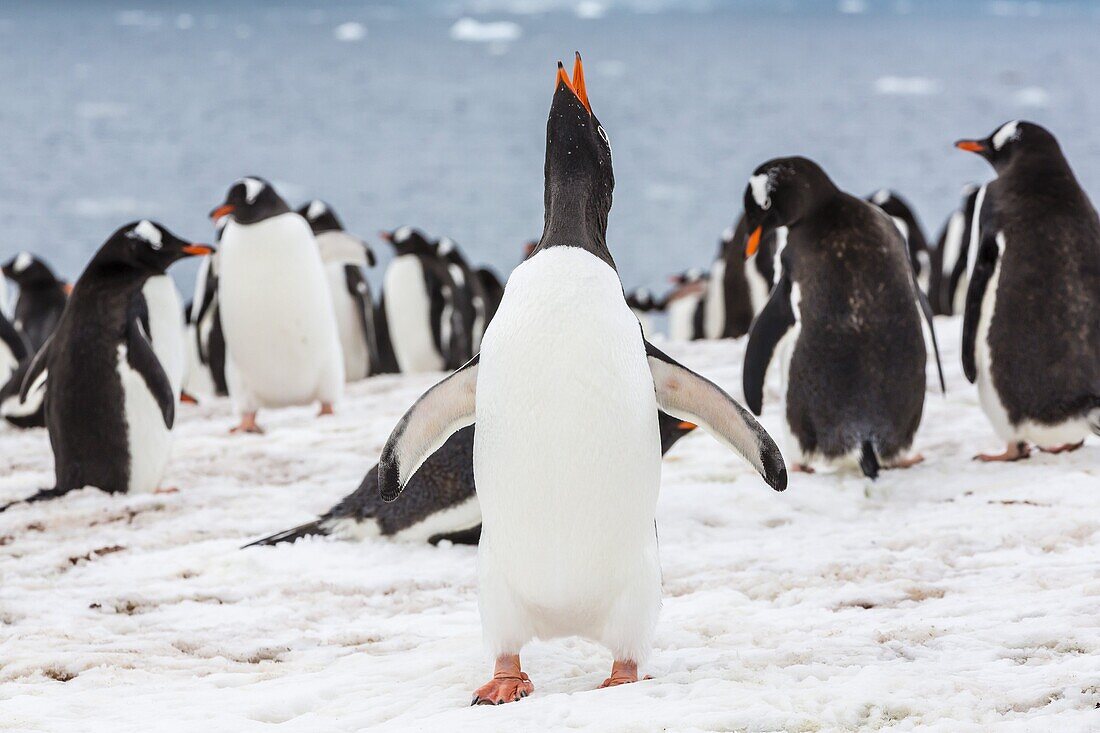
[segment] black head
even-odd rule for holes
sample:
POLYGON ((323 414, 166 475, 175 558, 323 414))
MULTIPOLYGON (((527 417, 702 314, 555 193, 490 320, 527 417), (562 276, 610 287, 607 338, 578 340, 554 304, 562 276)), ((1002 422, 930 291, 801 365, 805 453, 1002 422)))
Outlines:
POLYGON ((452 239, 448 237, 442 237, 436 243, 436 250, 439 256, 449 263, 459 265, 464 267, 468 266, 464 257, 456 242, 452 239))
POLYGON ((795 156, 770 160, 756 168, 744 193, 744 217, 746 229, 749 233, 746 248, 746 257, 755 254, 763 237, 778 228, 785 226, 791 227, 837 191, 836 187, 818 164, 804 157, 795 156))
POLYGON ((205 244, 195 244, 179 238, 160 224, 147 220, 139 220, 126 225, 114 232, 93 257, 89 269, 121 271, 131 270, 146 275, 163 274, 170 265, 186 257, 212 254, 215 248, 205 244))
POLYGON ((592 110, 587 94, 581 57, 576 53, 572 80, 559 61, 554 94, 547 124, 544 176, 545 229, 536 250, 556 245, 584 247, 614 266, 606 245, 607 218, 611 207, 614 182, 611 147, 606 133, 592 110))
POLYGON ((988 137, 983 139, 965 139, 956 141, 955 148, 975 153, 986 159, 998 173, 1017 161, 1034 155, 1047 156, 1053 155, 1057 160, 1064 160, 1063 154, 1057 141, 1049 131, 1037 124, 1017 120, 1003 124, 988 137))
POLYGON ((696 429, 696 425, 692 423, 675 418, 659 410, 658 415, 659 425, 662 447, 662 454, 667 453, 670 448, 681 438, 696 429))
POLYGON ((230 188, 223 203, 210 212, 210 218, 216 222, 223 217, 230 217, 240 224, 254 224, 264 220, 290 211, 289 207, 270 183, 263 179, 253 176, 248 176, 237 181, 230 188))
POLYGON ((320 199, 315 199, 299 207, 297 213, 306 219, 315 235, 330 231, 343 231, 344 227, 331 207, 320 199))
POLYGON ((642 312, 648 312, 654 310, 654 300, 650 291, 646 288, 639 288, 630 292, 626 297, 628 306, 633 309, 642 312))
POLYGON ((25 251, 18 254, 2 266, 3 275, 12 281, 22 289, 30 287, 37 287, 53 285, 59 282, 49 266, 45 262, 25 251))
POLYGON ((392 231, 379 231, 379 236, 393 246, 396 256, 411 254, 425 256, 437 256, 437 251, 435 246, 421 230, 406 225, 392 231))

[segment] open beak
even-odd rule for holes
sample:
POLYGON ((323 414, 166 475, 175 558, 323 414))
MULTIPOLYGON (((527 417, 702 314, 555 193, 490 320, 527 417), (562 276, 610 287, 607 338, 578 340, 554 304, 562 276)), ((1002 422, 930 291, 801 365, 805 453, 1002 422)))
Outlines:
POLYGON ((200 256, 213 254, 215 250, 212 246, 204 244, 189 244, 182 247, 182 251, 189 256, 200 256))
POLYGON ((572 80, 566 72, 563 64, 559 60, 557 74, 555 84, 555 90, 559 85, 563 84, 573 93, 591 115, 592 111, 587 96, 584 78, 582 61, 579 52, 576 52, 573 74, 572 80))
POLYGON ((678 429, 686 431, 691 431, 697 428, 696 424, 686 421, 682 421, 677 424, 678 429))
POLYGON ((209 215, 211 220, 216 221, 230 214, 235 210, 235 206, 228 204, 224 204, 217 207, 211 211, 209 215))
POLYGON ((762 226, 758 226, 750 235, 746 244, 745 257, 747 259, 757 253, 760 243, 762 235, 762 226))
POLYGON ((980 153, 985 151, 986 147, 982 142, 974 140, 960 140, 954 143, 956 148, 969 152, 980 153))

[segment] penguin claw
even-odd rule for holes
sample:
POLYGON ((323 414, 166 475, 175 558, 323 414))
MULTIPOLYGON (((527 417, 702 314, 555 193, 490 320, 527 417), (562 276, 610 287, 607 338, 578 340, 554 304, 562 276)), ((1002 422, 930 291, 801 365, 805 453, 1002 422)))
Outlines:
POLYGON ((472 699, 471 706, 482 705, 499 705, 520 700, 528 696, 533 690, 533 685, 525 673, 520 672, 518 676, 511 675, 495 677, 476 691, 472 699))

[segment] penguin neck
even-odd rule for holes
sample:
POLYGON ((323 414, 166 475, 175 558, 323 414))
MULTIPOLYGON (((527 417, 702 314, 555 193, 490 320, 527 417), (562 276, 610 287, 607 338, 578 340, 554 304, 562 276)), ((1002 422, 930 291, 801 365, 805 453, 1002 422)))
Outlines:
MULTIPOLYGON (((109 261, 100 263, 92 263, 82 277, 80 281, 94 283, 92 287, 81 288, 89 290, 99 290, 129 294, 135 293, 141 289, 149 278, 159 273, 135 267, 122 263, 109 261)), ((81 286, 78 281, 77 287, 81 286)))
POLYGON ((587 188, 574 185, 547 191, 546 202, 544 232, 535 252, 554 246, 572 246, 586 250, 616 270, 615 264, 606 243, 607 212, 601 209, 587 188))

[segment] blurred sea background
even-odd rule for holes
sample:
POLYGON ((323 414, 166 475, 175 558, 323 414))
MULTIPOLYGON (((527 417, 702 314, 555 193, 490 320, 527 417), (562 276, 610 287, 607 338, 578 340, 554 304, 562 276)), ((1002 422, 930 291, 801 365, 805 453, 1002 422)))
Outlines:
MULTIPOLYGON (((1100 193, 1100 3, 1073 1, 951 0, 729 0, 415 0, 411 2, 67 2, 48 0, 0 4, 0 260, 24 249, 40 254, 71 279, 112 230, 133 218, 155 218, 182 236, 204 241, 214 236, 206 215, 235 178, 251 173, 271 179, 292 206, 317 196, 331 203, 351 231, 371 241, 384 263, 390 253, 375 231, 407 224, 456 239, 471 259, 507 273, 521 258, 522 244, 541 233, 545 127, 557 60, 583 52, 592 104, 612 142, 617 182, 608 241, 626 287, 666 288, 667 275, 712 261, 720 233, 739 214, 742 192, 753 167, 771 157, 801 153, 819 161, 841 187, 859 195, 892 186, 911 201, 932 236, 958 200, 960 185, 992 176, 985 162, 951 148, 958 137, 982 137, 1007 120, 1021 118, 1043 123, 1055 133, 1087 190, 1100 193)), ((193 264, 173 271, 185 295, 191 291, 193 264)))

